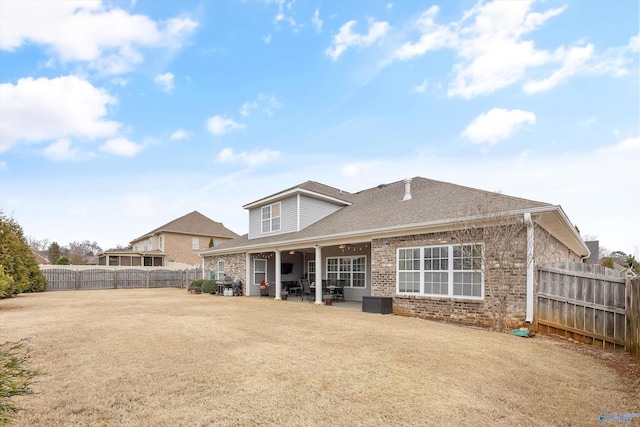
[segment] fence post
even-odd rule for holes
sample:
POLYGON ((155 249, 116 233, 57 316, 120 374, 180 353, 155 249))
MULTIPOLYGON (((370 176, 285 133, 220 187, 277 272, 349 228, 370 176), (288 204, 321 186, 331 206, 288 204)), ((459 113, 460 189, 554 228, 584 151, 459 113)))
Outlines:
POLYGON ((640 362, 640 277, 633 277, 635 278, 626 277, 625 296, 626 324, 626 336, 627 346, 631 356, 633 358, 640 362))
POLYGON ((117 289, 117 271, 118 270, 114 269, 114 289, 117 289))

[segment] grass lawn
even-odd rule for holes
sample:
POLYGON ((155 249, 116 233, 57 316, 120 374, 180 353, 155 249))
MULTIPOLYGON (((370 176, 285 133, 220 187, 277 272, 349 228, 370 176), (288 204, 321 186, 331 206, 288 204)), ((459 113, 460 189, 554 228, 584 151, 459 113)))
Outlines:
MULTIPOLYGON (((383 426, 448 425, 501 426, 600 425, 599 414, 640 413, 640 400, 636 365, 630 365, 627 355, 608 353, 544 336, 528 339, 477 329, 400 316, 373 314, 339 307, 251 297, 230 298, 189 294, 183 289, 144 289, 136 290, 65 291, 23 295, 0 302, 0 341, 29 338, 32 356, 29 366, 42 372, 33 388, 36 394, 16 400, 24 409, 15 420, 15 426, 191 426, 316 425, 383 426)), ((640 424, 639 417, 631 425, 640 424)))

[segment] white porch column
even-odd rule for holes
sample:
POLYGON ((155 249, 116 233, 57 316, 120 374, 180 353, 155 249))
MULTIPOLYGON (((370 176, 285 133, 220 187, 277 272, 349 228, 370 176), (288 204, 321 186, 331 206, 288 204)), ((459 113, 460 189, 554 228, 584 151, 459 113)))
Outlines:
POLYGON ((275 279, 276 285, 275 296, 275 300, 281 300, 281 250, 275 250, 275 279))
POLYGON ((253 283, 252 284, 253 281, 251 277, 251 257, 249 252, 248 251, 245 255, 246 259, 246 271, 245 288, 246 290, 245 295, 250 297, 251 293, 251 287, 253 283))
POLYGON ((322 304, 322 280, 323 276, 322 265, 322 249, 318 244, 315 248, 315 255, 316 277, 316 299, 315 304, 322 304))

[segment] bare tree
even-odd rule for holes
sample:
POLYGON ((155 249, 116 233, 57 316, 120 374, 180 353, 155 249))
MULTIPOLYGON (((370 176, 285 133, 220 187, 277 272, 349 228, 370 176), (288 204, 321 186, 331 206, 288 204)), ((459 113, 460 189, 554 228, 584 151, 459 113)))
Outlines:
POLYGON ((64 254, 68 257, 72 264, 77 265, 83 265, 88 262, 90 257, 94 256, 101 252, 102 250, 96 242, 91 242, 87 240, 81 242, 76 241, 69 243, 68 250, 64 254))
POLYGON ((46 238, 42 239, 38 239, 32 236, 27 236, 26 238, 28 246, 34 250, 39 253, 46 251, 49 245, 50 240, 46 238))
POLYGON ((481 271, 484 284, 486 307, 490 315, 493 329, 503 331, 511 328, 523 319, 514 317, 524 311, 522 295, 526 293, 526 269, 534 260, 527 256, 527 225, 524 219, 524 213, 517 205, 512 207, 501 198, 498 209, 495 198, 488 197, 475 204, 464 217, 458 230, 453 231, 453 238, 462 250, 462 259, 478 260, 481 264, 472 269, 481 271))

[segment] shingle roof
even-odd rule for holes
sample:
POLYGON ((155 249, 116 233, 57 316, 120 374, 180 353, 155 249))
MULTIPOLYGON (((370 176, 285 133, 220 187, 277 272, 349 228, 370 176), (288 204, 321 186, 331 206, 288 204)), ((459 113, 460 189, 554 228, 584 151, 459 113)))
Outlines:
POLYGON ((248 234, 216 246, 216 250, 222 250, 292 240, 311 239, 331 235, 365 232, 369 230, 391 229, 410 225, 440 222, 454 222, 461 218, 481 214, 491 214, 553 206, 546 203, 509 196, 449 183, 418 177, 414 177, 410 185, 412 199, 403 202, 405 180, 382 185, 355 193, 347 193, 309 180, 298 187, 318 192, 333 191, 332 197, 336 197, 336 191, 343 200, 348 200, 351 204, 297 232, 288 233, 261 238, 248 239, 248 234))
POLYGON ((133 240, 137 241, 161 232, 169 232, 205 236, 231 238, 235 238, 239 235, 226 228, 222 223, 214 221, 207 217, 197 211, 192 212, 165 224, 133 240))
POLYGON ((262 204, 287 197, 301 190, 306 191, 307 195, 311 195, 308 192, 314 193, 318 196, 323 196, 328 197, 346 202, 345 204, 351 203, 354 195, 348 192, 313 181, 307 181, 295 186, 294 186, 244 205, 245 208, 258 206, 262 204))

